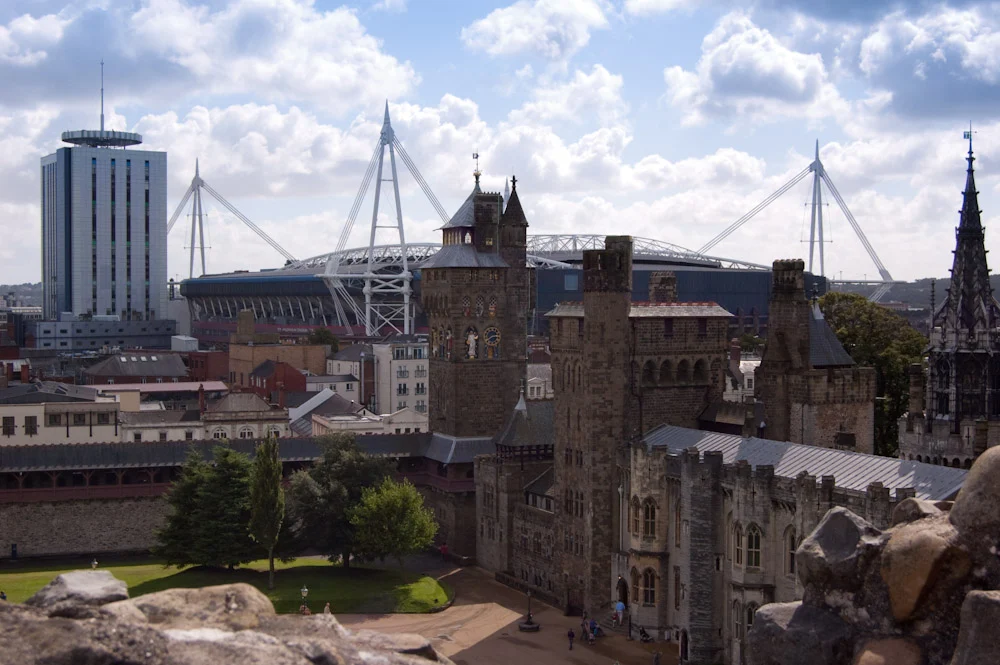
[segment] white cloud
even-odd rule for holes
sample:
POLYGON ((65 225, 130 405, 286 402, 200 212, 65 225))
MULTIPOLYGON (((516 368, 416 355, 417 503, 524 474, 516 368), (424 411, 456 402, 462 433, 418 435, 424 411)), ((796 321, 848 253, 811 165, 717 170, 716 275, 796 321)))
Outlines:
POLYGON ((378 11, 401 12, 406 11, 408 0, 380 0, 372 6, 373 9, 378 11))
POLYGON ((694 8, 701 4, 701 0, 625 0, 624 6, 626 11, 631 14, 638 15, 643 15, 681 10, 689 10, 694 8))
POLYGON ((28 14, 24 14, 10 21, 6 26, 0 25, 0 62, 6 62, 11 64, 25 66, 37 64, 48 56, 46 49, 62 39, 64 30, 71 20, 55 14, 49 14, 36 18, 28 14))
POLYGON ((827 116, 843 114, 848 107, 829 78, 821 55, 798 52, 786 46, 769 31, 756 25, 749 16, 740 12, 733 12, 721 18, 714 30, 703 39, 701 57, 692 72, 675 65, 664 70, 668 102, 683 112, 683 122, 688 125, 700 124, 710 117, 732 118, 739 117, 755 122, 772 122, 782 117, 803 117, 816 120, 827 116))
POLYGON ((519 0, 510 6, 494 10, 487 16, 462 29, 461 38, 467 48, 484 51, 493 56, 533 53, 552 60, 565 60, 588 44, 592 31, 609 27, 602 0, 577 0, 569 3, 564 0, 519 0))
POLYGON ((613 74, 601 65, 595 65, 589 74, 578 70, 571 79, 562 84, 539 85, 534 91, 531 99, 520 108, 510 113, 509 120, 513 123, 541 123, 561 120, 577 122, 593 114, 604 124, 618 123, 627 113, 628 107, 622 96, 624 81, 622 76, 613 74))
POLYGON ((420 79, 411 66, 384 52, 380 40, 368 34, 353 11, 345 8, 322 12, 307 0, 236 0, 218 12, 180 0, 149 0, 130 19, 129 33, 133 37, 132 48, 139 52, 149 52, 180 66, 196 77, 201 91, 222 94, 252 92, 265 99, 310 101, 336 112, 407 94, 420 79))

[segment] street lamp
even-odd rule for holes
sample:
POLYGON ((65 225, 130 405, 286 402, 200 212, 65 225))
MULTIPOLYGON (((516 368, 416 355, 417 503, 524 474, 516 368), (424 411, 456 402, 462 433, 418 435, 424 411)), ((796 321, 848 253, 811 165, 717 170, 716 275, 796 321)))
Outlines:
POLYGON ((304 585, 300 591, 303 602, 304 603, 307 597, 309 592, 308 588, 304 585))
POLYGON ((98 562, 96 558, 94 558, 91 563, 91 567, 94 571, 98 566, 98 562))
POLYGON ((526 623, 531 624, 533 623, 533 619, 531 609, 531 602, 532 594, 531 590, 527 590, 528 609, 526 623))

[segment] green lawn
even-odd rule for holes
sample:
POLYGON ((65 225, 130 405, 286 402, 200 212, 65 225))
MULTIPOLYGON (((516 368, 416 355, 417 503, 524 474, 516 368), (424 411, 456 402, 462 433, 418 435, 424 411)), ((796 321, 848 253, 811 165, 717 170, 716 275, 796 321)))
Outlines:
MULTIPOLYGON (((130 596, 134 597, 171 588, 190 588, 240 582, 249 583, 268 595, 279 613, 297 612, 301 602, 300 590, 304 584, 309 590, 308 599, 312 612, 320 612, 326 602, 330 602, 333 613, 421 613, 445 604, 452 596, 453 592, 433 578, 414 573, 354 566, 350 569, 332 565, 323 559, 301 558, 285 564, 276 561, 275 590, 267 591, 267 560, 257 561, 233 571, 198 568, 167 568, 156 560, 146 559, 109 562, 100 566, 128 584, 130 596)), ((25 564, 0 563, 0 589, 5 591, 10 602, 22 602, 60 573, 89 567, 84 560, 74 565, 53 563, 25 564)))

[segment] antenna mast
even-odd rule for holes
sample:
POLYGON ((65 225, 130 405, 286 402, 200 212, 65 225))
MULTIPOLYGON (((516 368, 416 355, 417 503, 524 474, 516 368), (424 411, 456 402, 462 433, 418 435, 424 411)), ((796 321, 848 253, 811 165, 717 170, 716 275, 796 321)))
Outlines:
POLYGON ((104 63, 103 58, 100 63, 101 67, 101 103, 100 126, 100 131, 103 132, 105 128, 104 113, 104 63))

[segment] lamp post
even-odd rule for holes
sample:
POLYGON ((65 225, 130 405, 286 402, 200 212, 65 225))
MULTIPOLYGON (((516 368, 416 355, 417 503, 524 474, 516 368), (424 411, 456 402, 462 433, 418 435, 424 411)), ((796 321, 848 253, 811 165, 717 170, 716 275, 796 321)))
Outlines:
POLYGON ((96 558, 94 558, 91 563, 91 566, 92 570, 96 570, 99 564, 96 558))
POLYGON ((532 593, 529 589, 527 592, 528 609, 526 623, 530 624, 533 623, 533 619, 531 609, 531 603, 532 593))
POLYGON ((366 403, 364 386, 365 387, 364 381, 365 367, 365 354, 362 350, 360 354, 360 391, 361 389, 360 398, 360 402, 364 408, 368 408, 370 405, 366 403))
POLYGON ((526 593, 528 602, 528 608, 527 615, 524 621, 519 622, 518 627, 519 631, 526 632, 537 632, 541 626, 534 622, 531 610, 531 605, 532 591, 528 590, 526 593))
POLYGON ((308 588, 304 585, 300 591, 303 602, 303 604, 306 600, 309 592, 308 588))

